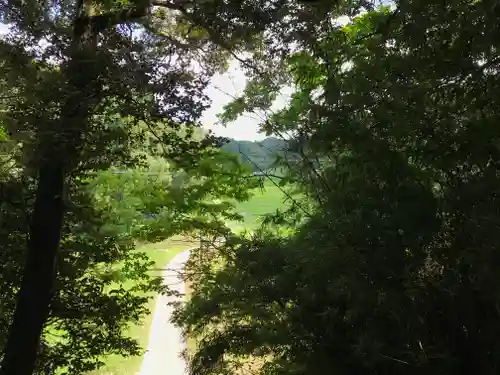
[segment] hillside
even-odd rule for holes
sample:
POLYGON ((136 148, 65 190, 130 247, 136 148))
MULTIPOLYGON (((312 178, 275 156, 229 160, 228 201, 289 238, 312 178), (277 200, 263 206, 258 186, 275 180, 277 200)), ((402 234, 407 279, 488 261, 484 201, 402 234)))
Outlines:
POLYGON ((256 141, 236 140, 232 139, 221 147, 224 151, 235 154, 239 154, 241 162, 248 164, 254 171, 266 170, 270 168, 279 156, 283 156, 287 149, 287 142, 281 139, 270 137, 260 141, 256 141))

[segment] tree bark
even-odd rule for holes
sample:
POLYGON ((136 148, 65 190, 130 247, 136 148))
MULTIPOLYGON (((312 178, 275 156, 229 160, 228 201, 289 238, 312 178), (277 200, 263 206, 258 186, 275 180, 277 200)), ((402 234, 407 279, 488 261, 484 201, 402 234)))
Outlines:
POLYGON ((78 159, 78 150, 86 130, 91 106, 97 98, 92 91, 96 89, 94 71, 88 65, 93 63, 87 59, 97 44, 97 37, 88 23, 79 23, 80 15, 75 20, 73 35, 73 44, 68 65, 61 70, 68 78, 68 95, 50 136, 43 135, 45 140, 42 145, 42 159, 39 163, 38 172, 38 183, 29 237, 27 259, 23 273, 23 278, 17 298, 17 303, 4 352, 0 371, 0 375, 32 375, 35 370, 43 327, 48 317, 54 288, 56 273, 56 263, 62 231, 64 212, 64 188, 66 176, 70 169, 75 166, 78 159))
POLYGON ((41 162, 39 169, 39 180, 37 189, 25 268, 16 308, 4 353, 1 372, 2 375, 31 375, 35 368, 41 333, 49 312, 50 301, 52 296, 55 273, 55 262, 59 246, 63 219, 64 206, 63 201, 64 172, 61 163, 56 163, 52 160, 46 160, 41 162))
MULTIPOLYGON (((70 87, 85 95, 69 95, 61 111, 60 118, 54 132, 61 136, 52 135, 43 146, 42 155, 38 168, 38 183, 30 229, 26 262, 23 272, 23 279, 17 297, 17 302, 5 349, 0 371, 0 375, 32 375, 35 369, 42 331, 49 314, 56 276, 56 263, 62 231, 65 208, 64 204, 66 176, 70 169, 75 166, 78 159, 78 150, 83 138, 81 134, 85 131, 92 101, 88 97, 97 98, 90 95, 87 89, 93 87, 80 78, 70 79, 70 87)), ((75 68, 85 68, 85 63, 81 64, 76 57, 68 69, 67 74, 75 74, 75 68)))
POLYGON ((94 16, 87 10, 86 15, 83 9, 83 1, 80 1, 73 29, 73 43, 68 66, 62 70, 68 79, 70 92, 62 108, 55 132, 66 133, 58 140, 54 133, 49 145, 45 144, 44 158, 39 162, 38 183, 28 245, 27 259, 23 273, 23 278, 17 298, 17 304, 1 364, 0 375, 32 375, 35 369, 41 334, 49 314, 56 273, 55 266, 63 227, 64 207, 63 195, 66 175, 78 160, 78 150, 84 138, 92 105, 98 102, 102 92, 98 80, 98 73, 92 67, 92 57, 97 45, 97 35, 111 26, 128 21, 135 21, 147 15, 152 4, 178 9, 174 4, 158 2, 158 0, 135 8, 94 16))

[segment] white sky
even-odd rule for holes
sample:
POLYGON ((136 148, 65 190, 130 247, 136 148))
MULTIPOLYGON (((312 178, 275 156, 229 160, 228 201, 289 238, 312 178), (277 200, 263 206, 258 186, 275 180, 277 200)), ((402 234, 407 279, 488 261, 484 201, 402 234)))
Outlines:
MULTIPOLYGON (((267 137, 264 133, 259 133, 259 124, 266 118, 261 114, 245 114, 233 122, 225 126, 219 124, 216 115, 222 111, 224 106, 240 94, 244 89, 247 80, 237 61, 234 61, 226 73, 214 76, 209 86, 205 92, 212 101, 211 107, 204 112, 201 121, 204 128, 212 130, 216 135, 233 138, 239 140, 261 140, 267 137)), ((285 106, 292 91, 291 89, 285 89, 278 97, 272 106, 272 110, 280 109, 285 106)))
MULTIPOLYGON (((218 123, 216 115, 222 111, 224 105, 228 103, 236 96, 242 92, 246 83, 246 78, 239 66, 238 62, 234 61, 227 72, 222 75, 218 75, 214 76, 206 93, 212 101, 212 105, 203 115, 201 121, 204 128, 212 130, 216 135, 233 138, 239 140, 262 140, 267 136, 259 132, 259 124, 266 118, 255 114, 246 114, 224 127, 218 123)), ((290 87, 286 87, 281 93, 273 104, 271 111, 274 111, 283 108, 287 103, 294 90, 290 87)), ((335 22, 341 25, 347 24, 350 20, 346 15, 336 18, 335 22)))

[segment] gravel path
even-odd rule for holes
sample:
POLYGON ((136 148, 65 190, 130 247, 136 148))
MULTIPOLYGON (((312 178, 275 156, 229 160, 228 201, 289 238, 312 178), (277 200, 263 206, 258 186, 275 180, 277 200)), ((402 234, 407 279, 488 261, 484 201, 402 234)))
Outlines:
MULTIPOLYGON (((176 297, 163 296, 158 297, 151 326, 147 350, 144 356, 140 371, 137 375, 186 375, 186 366, 183 359, 180 357, 180 353, 185 349, 186 345, 180 330, 173 325, 170 320, 173 310, 173 306, 168 306, 168 302, 176 300, 176 297)), ((178 273, 183 267, 189 256, 189 250, 178 254, 172 260, 167 266, 164 272, 164 282, 173 290, 184 293, 184 283, 178 277, 178 273)))

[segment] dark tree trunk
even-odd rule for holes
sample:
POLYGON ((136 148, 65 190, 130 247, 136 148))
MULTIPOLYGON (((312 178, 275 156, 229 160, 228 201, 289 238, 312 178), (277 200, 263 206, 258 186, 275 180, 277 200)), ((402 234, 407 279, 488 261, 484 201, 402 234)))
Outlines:
POLYGON ((64 211, 63 198, 64 172, 61 163, 55 163, 51 160, 46 160, 41 162, 39 170, 39 178, 31 225, 31 231, 28 245, 27 260, 25 266, 22 283, 18 296, 17 304, 4 353, 1 372, 2 375, 31 375, 34 371, 42 328, 47 318, 52 295, 55 275, 55 262, 59 246, 64 211))
POLYGON ((68 79, 69 85, 68 96, 60 115, 59 132, 64 132, 59 143, 53 139, 54 144, 44 146, 48 152, 43 153, 46 157, 39 165, 39 176, 25 267, 21 287, 17 297, 17 304, 4 353, 0 371, 0 375, 32 375, 35 368, 43 326, 48 317, 56 273, 55 267, 63 225, 64 207, 63 194, 66 175, 77 162, 79 150, 86 131, 91 107, 100 101, 102 90, 98 78, 100 74, 93 59, 97 45, 98 34, 113 25, 128 20, 141 18, 147 14, 149 6, 115 12, 104 15, 90 16, 92 12, 92 4, 84 4, 85 0, 80 0, 78 4, 73 31, 73 42, 69 63, 62 70, 68 79))
POLYGON ((46 141, 41 146, 44 159, 39 161, 38 183, 29 237, 28 250, 21 287, 18 293, 16 309, 5 348, 0 371, 0 375, 32 375, 35 370, 43 327, 49 315, 51 298, 53 294, 56 271, 55 267, 62 231, 64 211, 64 202, 63 197, 66 173, 74 166, 78 159, 78 150, 86 130, 92 98, 90 91, 94 88, 92 71, 85 62, 87 57, 81 47, 85 47, 85 43, 81 43, 83 36, 88 33, 87 41, 95 44, 95 39, 88 31, 88 25, 81 26, 75 21, 73 50, 69 64, 61 70, 68 76, 68 95, 60 114, 60 119, 54 128, 52 137, 45 137, 46 141), (75 91, 82 95, 74 95, 75 91))

